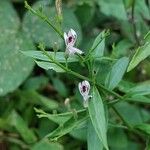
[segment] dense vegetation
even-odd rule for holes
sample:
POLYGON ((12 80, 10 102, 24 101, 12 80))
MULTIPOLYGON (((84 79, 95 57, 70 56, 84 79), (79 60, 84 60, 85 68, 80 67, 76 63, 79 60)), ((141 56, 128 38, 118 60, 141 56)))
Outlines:
POLYGON ((150 150, 150 64, 149 60, 150 52, 150 34, 149 30, 150 18, 150 4, 149 0, 57 0, 29 0, 24 2, 24 0, 1 0, 0 3, 0 150, 18 150, 22 149, 41 150, 104 150, 150 150))

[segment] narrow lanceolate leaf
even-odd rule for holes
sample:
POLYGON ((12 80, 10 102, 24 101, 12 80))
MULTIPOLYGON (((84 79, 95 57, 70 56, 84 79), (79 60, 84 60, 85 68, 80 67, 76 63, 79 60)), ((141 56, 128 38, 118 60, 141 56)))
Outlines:
POLYGON ((36 142, 37 139, 33 131, 28 128, 25 121, 23 119, 16 111, 12 111, 10 114, 10 116, 8 118, 9 121, 11 126, 13 126, 18 132, 24 140, 24 141, 28 143, 32 143, 36 142))
POLYGON ((103 145, 100 140, 91 122, 91 120, 88 121, 87 136, 88 150, 103 150, 103 145))
POLYGON ((121 81, 126 70, 129 62, 129 59, 127 57, 123 57, 119 59, 114 65, 111 70, 108 74, 106 78, 105 85, 105 86, 111 90, 115 88, 119 83, 121 81))
POLYGON ((146 81, 146 82, 141 83, 136 86, 132 88, 127 91, 127 95, 131 96, 132 95, 137 96, 141 95, 139 96, 145 95, 149 95, 150 93, 150 81, 146 81))
POLYGON ((93 87, 92 92, 92 97, 89 101, 89 111, 90 117, 92 121, 92 123, 99 138, 101 142, 105 148, 107 150, 108 150, 107 137, 107 126, 105 116, 104 106, 100 95, 96 87, 93 87))
POLYGON ((65 70, 64 70, 60 67, 57 65, 53 63, 41 61, 35 61, 38 66, 46 70, 49 70, 50 69, 60 73, 61 72, 65 72, 65 70))
POLYGON ((150 104, 150 98, 145 96, 137 95, 133 95, 135 96, 132 96, 126 99, 129 101, 134 102, 143 103, 150 104))
POLYGON ((127 71, 128 72, 135 68, 138 64, 149 56, 150 56, 150 42, 146 42, 143 46, 139 47, 136 51, 129 64, 127 71))
MULTIPOLYGON (((22 51, 20 52, 27 56, 31 57, 35 59, 45 61, 50 61, 51 63, 51 61, 45 54, 44 55, 42 51, 32 50, 28 50, 30 51, 22 51)), ((55 52, 57 53, 53 52, 47 52, 53 59, 54 57, 56 61, 62 63, 66 63, 65 53, 63 52, 55 52)), ((77 56, 73 55, 74 56, 70 56, 67 60, 67 62, 76 62, 78 61, 77 56)))
POLYGON ((41 141, 36 143, 31 149, 32 150, 63 150, 63 146, 60 144, 56 142, 50 142, 49 140, 45 139, 44 139, 41 141))
POLYGON ((105 31, 104 31, 100 33, 96 38, 93 44, 91 49, 94 50, 92 54, 94 58, 95 57, 99 57, 103 56, 105 47, 105 35, 106 37, 105 33, 106 35, 105 31))
POLYGON ((150 124, 142 123, 144 124, 140 124, 133 127, 141 131, 146 134, 150 135, 150 124))

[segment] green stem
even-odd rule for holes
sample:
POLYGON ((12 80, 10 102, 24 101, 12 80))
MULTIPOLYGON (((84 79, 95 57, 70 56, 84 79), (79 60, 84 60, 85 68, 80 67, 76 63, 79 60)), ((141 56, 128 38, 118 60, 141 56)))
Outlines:
POLYGON ((54 31, 55 31, 59 34, 62 39, 64 39, 63 34, 63 33, 58 30, 50 21, 47 17, 47 16, 38 11, 35 11, 27 2, 26 0, 25 2, 25 8, 27 8, 30 12, 44 20, 46 23, 52 27, 54 31))
MULTIPOLYGON (((89 78, 82 75, 71 70, 72 69, 67 68, 63 65, 52 58, 45 50, 43 46, 39 46, 39 47, 48 58, 54 63, 58 66, 62 68, 62 69, 68 73, 77 77, 83 80, 86 80, 92 83, 93 84, 94 84, 92 79, 89 79, 89 78)), ((122 99, 124 98, 115 92, 108 89, 104 86, 101 84, 97 84, 96 82, 96 86, 99 86, 97 87, 111 94, 120 99, 122 99)))

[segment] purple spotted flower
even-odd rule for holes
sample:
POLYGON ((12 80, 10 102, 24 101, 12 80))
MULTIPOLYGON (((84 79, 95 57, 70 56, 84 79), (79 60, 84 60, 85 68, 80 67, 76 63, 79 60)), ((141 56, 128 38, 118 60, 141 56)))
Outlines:
POLYGON ((90 85, 88 81, 84 80, 85 81, 80 82, 78 85, 79 90, 81 95, 82 95, 84 101, 83 102, 84 107, 88 107, 88 102, 89 98, 93 97, 90 95, 89 96, 90 89, 90 85))
POLYGON ((68 33, 64 33, 64 37, 66 48, 66 52, 68 55, 72 55, 76 53, 80 54, 84 53, 82 51, 74 47, 77 37, 77 36, 76 32, 72 29, 70 29, 68 33))

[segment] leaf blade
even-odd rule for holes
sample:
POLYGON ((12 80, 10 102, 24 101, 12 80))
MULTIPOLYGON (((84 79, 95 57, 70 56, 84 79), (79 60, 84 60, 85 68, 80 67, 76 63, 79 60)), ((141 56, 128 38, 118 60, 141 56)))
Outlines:
POLYGON ((89 107, 88 107, 91 120, 96 132, 104 147, 108 150, 109 148, 108 149, 107 136, 107 126, 105 117, 105 113, 103 103, 100 95, 96 87, 93 87, 92 92, 92 97, 90 101, 89 102, 89 107))
POLYGON ((123 57, 121 58, 116 62, 107 76, 105 82, 105 86, 111 90, 112 90, 118 85, 122 78, 126 70, 129 60, 127 57, 123 57))
POLYGON ((138 64, 149 56, 150 56, 150 49, 149 51, 150 47, 150 43, 148 42, 147 44, 147 41, 144 45, 144 46, 139 47, 136 51, 131 60, 127 69, 127 73, 128 72, 135 68, 138 64))

